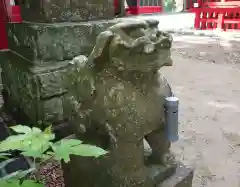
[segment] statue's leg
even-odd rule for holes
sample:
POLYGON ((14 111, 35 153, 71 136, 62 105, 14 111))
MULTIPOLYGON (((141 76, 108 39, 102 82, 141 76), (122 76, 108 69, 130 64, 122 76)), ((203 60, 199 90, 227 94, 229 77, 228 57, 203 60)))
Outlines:
POLYGON ((130 187, 153 187, 153 181, 149 178, 147 177, 147 173, 146 168, 144 162, 144 153, 143 140, 139 140, 131 142, 127 142, 123 140, 119 140, 117 146, 118 147, 113 148, 110 150, 112 155, 112 162, 113 162, 111 170, 112 180, 117 181, 112 183, 117 185, 119 187, 119 186, 130 187))
POLYGON ((164 129, 157 129, 149 134, 145 137, 150 146, 152 150, 152 153, 149 159, 150 162, 156 164, 165 164, 174 162, 173 158, 170 153, 170 141, 168 140, 165 132, 164 129))

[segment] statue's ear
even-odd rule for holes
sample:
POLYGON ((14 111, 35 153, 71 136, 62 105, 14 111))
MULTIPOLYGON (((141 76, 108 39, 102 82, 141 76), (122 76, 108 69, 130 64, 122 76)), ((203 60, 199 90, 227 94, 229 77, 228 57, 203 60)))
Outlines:
POLYGON ((157 27, 158 29, 159 21, 158 20, 150 19, 151 20, 146 20, 147 23, 149 27, 154 27, 152 28, 157 27))
POLYGON ((109 46, 114 36, 114 34, 110 31, 108 30, 103 32, 97 37, 96 44, 88 58, 89 63, 95 67, 100 67, 104 65, 105 63, 109 61, 109 46))
POLYGON ((120 31, 120 32, 123 31, 127 33, 133 30, 144 28, 148 28, 146 27, 148 26, 146 21, 142 20, 127 20, 129 21, 119 23, 115 25, 114 25, 111 27, 109 29, 117 33, 120 31))

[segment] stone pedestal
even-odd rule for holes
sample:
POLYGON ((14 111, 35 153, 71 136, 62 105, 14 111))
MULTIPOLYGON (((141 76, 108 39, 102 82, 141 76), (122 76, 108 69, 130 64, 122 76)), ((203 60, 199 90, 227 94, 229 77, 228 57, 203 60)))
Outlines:
POLYGON ((69 22, 69 21, 73 22, 95 20, 113 18, 114 14, 113 0, 90 0, 86 1, 82 0, 37 0, 39 1, 31 0, 24 0, 21 6, 21 14, 23 19, 27 21, 40 22, 69 22))
POLYGON ((60 121, 63 120, 62 96, 66 93, 66 90, 63 88, 62 81, 64 79, 63 74, 67 69, 69 65, 68 61, 64 61, 54 64, 47 66, 43 66, 33 65, 29 60, 18 54, 13 52, 9 52, 5 54, 6 61, 2 65, 2 80, 4 87, 5 103, 10 111, 19 110, 28 118, 28 122, 35 124, 39 123, 60 121))
POLYGON ((192 169, 185 166, 181 164, 180 163, 176 169, 175 173, 170 177, 157 186, 158 187, 192 187, 193 174, 193 170, 192 169))
POLYGON ((31 64, 40 65, 51 65, 56 62, 57 63, 64 60, 72 60, 74 56, 80 55, 84 55, 88 56, 92 50, 96 42, 97 36, 103 31, 110 26, 122 20, 120 19, 109 19, 111 20, 91 21, 87 22, 65 23, 51 23, 53 24, 30 22, 24 22, 20 24, 16 24, 10 23, 7 25, 8 33, 9 46, 11 50, 19 54, 33 63, 31 64))
POLYGON ((95 44, 97 36, 108 27, 121 21, 117 19, 111 19, 109 20, 84 22, 66 23, 48 23, 24 22, 20 24, 9 23, 7 26, 9 45, 11 51, 4 53, 4 63, 2 63, 2 78, 4 89, 4 97, 6 105, 11 112, 21 113, 21 118, 24 116, 23 122, 34 124, 46 124, 64 121, 62 101, 63 96, 68 92, 64 87, 64 73, 69 70, 70 65, 69 62, 74 57, 80 55, 84 55, 88 56, 92 50, 95 44))
MULTIPOLYGON (((193 170, 192 169, 187 167, 180 163, 179 163, 177 167, 175 172, 169 176, 167 170, 164 170, 156 175, 156 177, 160 177, 161 179, 153 186, 158 187, 192 187, 193 174, 193 170), (162 176, 166 176, 163 179, 162 176)), ((66 187, 78 187, 80 182, 84 187, 85 182, 91 180, 89 181, 101 180, 101 179, 104 175, 103 173, 98 173, 97 169, 92 175, 89 175, 89 173, 79 173, 78 167, 71 165, 67 165, 63 164, 64 172, 65 170, 64 175, 65 183, 66 187)), ((85 159, 84 163, 82 162, 78 164, 84 165, 80 167, 85 167, 85 171, 89 171, 92 169, 93 165, 88 165, 89 163, 89 159, 85 159)), ((100 184, 95 187, 102 187, 103 185, 110 184, 112 179, 108 179, 108 182, 106 179, 104 184, 100 184)), ((152 169, 148 168, 148 174, 150 175, 154 175, 153 167, 152 169)), ((117 185, 118 184, 111 184, 111 186, 117 185)), ((103 178, 102 179, 102 183, 104 181, 103 178)), ((90 185, 87 183, 88 184, 86 187, 90 185)), ((144 186, 147 187, 149 186, 144 186)))

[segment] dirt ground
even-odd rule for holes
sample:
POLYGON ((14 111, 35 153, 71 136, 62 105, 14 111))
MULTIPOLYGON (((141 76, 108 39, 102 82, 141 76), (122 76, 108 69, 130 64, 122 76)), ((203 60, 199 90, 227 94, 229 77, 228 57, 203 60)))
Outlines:
POLYGON ((240 187, 240 57, 240 42, 229 39, 222 39, 202 37, 186 36, 180 36, 174 35, 173 56, 174 63, 173 67, 166 67, 161 70, 168 80, 172 87, 175 93, 180 99, 180 140, 171 147, 176 154, 178 159, 182 160, 187 165, 195 168, 195 174, 193 187, 240 187))

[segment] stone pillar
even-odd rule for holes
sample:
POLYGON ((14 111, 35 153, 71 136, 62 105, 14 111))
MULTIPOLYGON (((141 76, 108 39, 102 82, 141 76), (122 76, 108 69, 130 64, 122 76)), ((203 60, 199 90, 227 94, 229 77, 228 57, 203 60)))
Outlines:
POLYGON ((88 56, 94 46, 97 35, 108 27, 117 22, 113 18, 114 15, 113 0, 90 0, 86 1, 78 0, 24 0, 21 5, 21 10, 23 21, 22 23, 8 23, 7 28, 10 52, 5 53, 5 61, 2 65, 2 77, 4 89, 4 97, 6 105, 11 112, 15 111, 26 117, 23 121, 27 123, 38 124, 54 123, 64 121, 64 117, 62 103, 62 97, 68 92, 63 86, 64 74, 69 68, 69 62, 74 57, 78 55, 84 55, 88 56))

